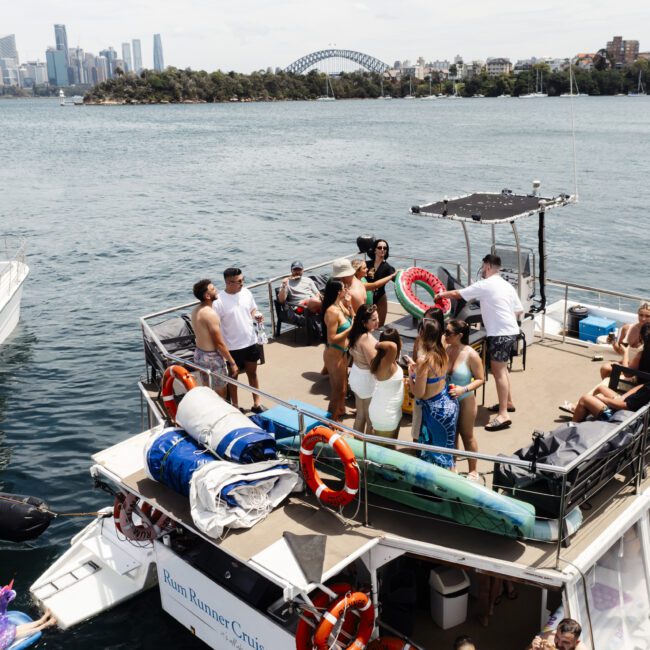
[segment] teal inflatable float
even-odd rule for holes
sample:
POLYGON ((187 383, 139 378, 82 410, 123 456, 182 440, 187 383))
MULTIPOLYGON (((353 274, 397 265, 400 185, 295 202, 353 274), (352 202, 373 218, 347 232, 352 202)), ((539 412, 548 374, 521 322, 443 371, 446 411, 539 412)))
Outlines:
MULTIPOLYGON (((405 453, 367 442, 366 451, 368 463, 366 467, 369 491, 390 500, 455 521, 461 524, 512 538, 546 541, 556 541, 559 527, 557 521, 536 518, 535 506, 498 493, 479 483, 405 453)), ((325 463, 330 471, 341 476, 340 463, 333 462, 338 457, 330 446, 318 446, 314 453, 320 463, 325 463)), ((300 444, 299 437, 279 439, 277 447, 291 456, 297 456, 300 444)), ((346 440, 364 472, 364 454, 363 443, 347 436, 346 440)), ((576 531, 582 522, 581 511, 577 508, 566 516, 566 523, 569 534, 576 531)))

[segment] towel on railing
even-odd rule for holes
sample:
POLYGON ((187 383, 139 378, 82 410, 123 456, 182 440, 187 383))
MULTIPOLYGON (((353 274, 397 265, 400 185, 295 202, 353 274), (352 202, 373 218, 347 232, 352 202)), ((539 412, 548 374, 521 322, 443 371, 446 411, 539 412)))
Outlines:
POLYGON ((192 477, 190 489, 190 505, 192 518, 197 528, 210 537, 220 538, 225 528, 249 528, 265 518, 300 482, 299 475, 289 467, 286 461, 270 460, 244 465, 224 461, 208 464, 197 470, 192 477))
POLYGON ((208 387, 198 387, 189 391, 182 399, 179 405, 176 420, 185 430, 191 436, 201 444, 215 451, 221 459, 242 463, 257 462, 276 458, 274 437, 256 425, 237 408, 229 404, 208 387))

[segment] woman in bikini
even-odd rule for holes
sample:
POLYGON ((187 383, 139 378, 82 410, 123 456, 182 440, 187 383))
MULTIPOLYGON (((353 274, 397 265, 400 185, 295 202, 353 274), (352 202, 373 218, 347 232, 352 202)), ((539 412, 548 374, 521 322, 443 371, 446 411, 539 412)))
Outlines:
MULTIPOLYGON (((448 364, 448 355, 440 341, 442 333, 439 323, 432 319, 423 320, 423 324, 419 339, 419 361, 409 364, 409 381, 411 390, 422 409, 422 421, 419 438, 420 443, 455 449, 456 431, 459 409, 458 401, 451 397, 447 389, 446 380, 448 364)), ((452 455, 439 452, 421 451, 420 458, 451 470, 454 464, 452 455)))
MULTIPOLYGON (((475 390, 484 384, 484 373, 483 364, 480 356, 469 344, 469 326, 464 320, 450 320, 444 331, 447 353, 449 358, 448 365, 448 376, 449 394, 459 402, 458 432, 466 451, 478 452, 478 447, 474 434, 474 427, 477 410, 475 390)), ((477 465, 477 459, 472 458, 468 460, 468 477, 472 480, 478 480, 477 465)))
MULTIPOLYGON (((372 250, 368 252, 368 256, 371 263, 367 270, 367 279, 368 283, 373 283, 395 274, 396 270, 392 265, 387 262, 389 255, 389 246, 386 240, 380 239, 374 242, 372 250)), ((387 307, 388 303, 386 293, 385 286, 380 286, 373 291, 373 303, 377 306, 378 310, 380 327, 383 327, 387 314, 387 307)))
POLYGON ((325 349, 323 355, 324 364, 330 379, 330 398, 328 409, 334 421, 340 421, 345 412, 345 399, 347 387, 348 347, 348 337, 354 316, 349 289, 341 281, 332 279, 326 284, 323 302, 323 319, 325 327, 325 349))
POLYGON ((374 292, 384 286, 395 278, 398 271, 396 271, 375 282, 369 282, 367 278, 368 272, 368 268, 366 262, 361 259, 353 259, 351 263, 355 271, 350 289, 351 289, 353 306, 357 309, 363 304, 373 305, 373 300, 374 292))

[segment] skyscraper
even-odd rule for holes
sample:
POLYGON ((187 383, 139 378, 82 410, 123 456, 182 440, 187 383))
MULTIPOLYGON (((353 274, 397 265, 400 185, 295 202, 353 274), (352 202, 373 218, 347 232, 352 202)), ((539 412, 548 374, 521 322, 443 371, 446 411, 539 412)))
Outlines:
POLYGON ((143 70, 142 62, 141 47, 141 43, 140 39, 132 39, 133 63, 133 68, 135 72, 139 74, 143 70))
POLYGON ((107 70, 108 78, 112 78, 114 75, 116 66, 117 54, 113 48, 114 47, 108 47, 107 49, 99 52, 100 56, 105 57, 107 62, 107 70))
POLYGON ((165 69, 163 55, 162 43, 160 34, 154 34, 154 45, 153 52, 154 70, 161 71, 165 69))
POLYGON ((131 54, 131 48, 130 43, 126 42, 127 43, 122 43, 122 58, 124 62, 125 68, 124 72, 133 72, 133 66, 131 54))
POLYGON ((18 59, 18 55, 16 47, 15 34, 10 34, 0 38, 0 58, 15 59, 17 65, 19 63, 18 59))
POLYGON ((66 63, 68 66, 70 61, 69 55, 67 33, 65 25, 61 24, 55 24, 54 27, 56 45, 56 49, 64 52, 66 63))
POLYGON ((49 82, 51 85, 60 86, 66 86, 69 84, 68 73, 68 69, 64 52, 61 50, 50 47, 46 52, 47 70, 49 82))

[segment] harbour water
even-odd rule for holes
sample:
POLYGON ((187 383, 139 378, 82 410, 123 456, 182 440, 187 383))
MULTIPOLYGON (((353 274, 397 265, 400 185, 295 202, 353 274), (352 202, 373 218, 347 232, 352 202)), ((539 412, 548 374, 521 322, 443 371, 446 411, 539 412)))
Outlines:
MULTIPOLYGON (((31 274, 24 290, 21 323, 0 352, 0 490, 45 497, 57 513, 92 511, 109 503, 105 494, 93 490, 88 471, 90 454, 140 430, 140 408, 136 382, 145 369, 137 317, 164 307, 191 301, 191 284, 205 275, 218 281, 225 266, 241 266, 249 283, 284 272, 293 258, 309 263, 352 252, 357 234, 373 233, 390 241, 391 253, 464 260, 464 241, 459 226, 415 219, 407 213, 410 205, 473 191, 529 191, 533 179, 542 180, 542 193, 574 192, 570 100, 550 98, 533 101, 513 99, 469 99, 461 101, 377 101, 118 107, 59 107, 57 100, 0 101, 3 165, 0 238, 9 234, 26 237, 31 274)), ((648 220, 647 143, 650 139, 647 101, 610 97, 574 100, 579 205, 548 213, 549 276, 640 294, 648 293, 647 250, 650 243, 648 220)), ((204 648, 161 611, 155 591, 72 631, 46 633, 42 648, 204 648)), ((18 608, 29 609, 28 586, 65 548, 70 538, 88 520, 61 516, 39 541, 18 546, 0 543, 0 583, 16 578, 18 608)), ((487 227, 477 240, 476 263, 490 240, 487 227)), ((529 243, 534 241, 536 231, 532 223, 521 230, 529 243)))

